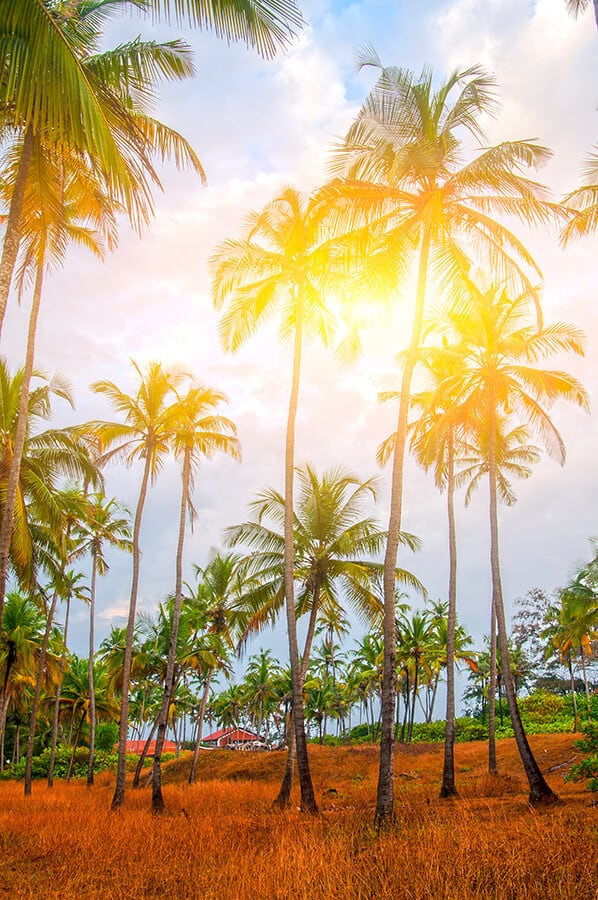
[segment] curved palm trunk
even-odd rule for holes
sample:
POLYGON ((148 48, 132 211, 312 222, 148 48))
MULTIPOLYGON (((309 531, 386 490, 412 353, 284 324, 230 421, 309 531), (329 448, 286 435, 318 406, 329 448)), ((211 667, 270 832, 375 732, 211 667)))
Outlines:
POLYGON ((309 766, 304 720, 303 694, 299 658, 295 609, 294 580, 293 492, 294 466, 295 429, 300 379, 303 331, 303 296, 300 288, 297 297, 292 379, 288 413, 285 452, 285 499, 284 522, 284 579, 285 601, 292 685, 293 715, 297 757, 297 765, 301 795, 301 810, 313 813, 318 812, 309 766))
POLYGON ((489 453, 490 517, 491 545, 491 563, 493 602, 495 610, 503 673, 503 681, 516 742, 530 787, 529 799, 532 804, 553 802, 556 797, 544 778, 529 746, 520 716, 515 694, 512 675, 509 664, 509 653, 499 560, 498 516, 497 507, 496 429, 494 414, 494 406, 492 402, 489 411, 489 426, 490 432, 489 453))
POLYGON ((54 782, 54 772, 58 734, 60 707, 61 692, 66 664, 67 642, 68 627, 70 608, 70 597, 67 597, 63 640, 64 648, 60 663, 59 676, 59 680, 54 701, 50 757, 48 769, 48 775, 47 784, 48 788, 53 788, 54 782))
MULTIPOLYGON (((291 710, 290 719, 291 728, 285 768, 285 772, 279 793, 273 804, 275 808, 285 809, 290 807, 295 762, 297 757, 293 715, 291 710)), ((313 598, 301 667, 301 689, 302 695, 311 652, 319 608, 320 586, 316 585, 313 598)))
POLYGON ((2 621, 4 602, 5 601, 8 566, 14 519, 15 508, 19 484, 21 463, 26 436, 30 387, 34 363, 36 330, 41 300, 43 280, 43 252, 41 252, 38 264, 29 320, 25 363, 22 380, 13 452, 8 478, 0 532, 0 622, 2 621))
POLYGON ((200 748, 202 737, 203 725, 214 669, 212 666, 207 673, 206 683, 199 710, 197 724, 197 735, 196 742, 188 783, 191 784, 195 783, 197 766, 198 762, 200 748))
POLYGON ((129 694, 136 611, 140 561, 139 537, 143 511, 149 480, 151 461, 149 453, 146 458, 138 502, 135 517, 133 535, 133 569, 123 668, 121 708, 116 784, 111 806, 112 810, 117 810, 124 804, 126 780, 126 745, 128 733, 128 722, 129 694))
POLYGON ((95 729, 95 721, 96 717, 95 700, 94 671, 93 665, 94 661, 95 643, 94 635, 95 627, 95 599, 97 568, 97 552, 94 548, 93 554, 90 599, 89 647, 88 674, 89 702, 89 719, 90 723, 89 742, 89 754, 87 776, 87 787, 93 785, 94 781, 95 729))
POLYGON ((489 665, 488 708, 488 768, 489 774, 493 775, 498 774, 496 750, 496 739, 495 735, 496 723, 496 703, 497 681, 497 645, 495 600, 493 594, 491 606, 490 651, 489 665))
POLYGON ((152 812, 160 812, 164 811, 164 802, 161 788, 161 754, 168 722, 169 711, 174 687, 174 674, 180 617, 182 602, 182 571, 186 516, 189 493, 191 458, 191 449, 185 448, 182 471, 182 489, 178 539, 176 559, 176 572, 175 591, 170 639, 163 697, 158 722, 155 753, 152 774, 152 812))
POLYGON ((404 467, 411 382, 416 363, 416 354, 420 345, 425 304, 427 270, 430 248, 430 228, 426 223, 420 254, 416 299, 410 347, 402 377, 392 474, 388 536, 384 564, 383 584, 384 588, 384 615, 383 622, 384 644, 384 657, 381 699, 381 719, 382 725, 379 770, 375 816, 375 827, 380 828, 394 819, 394 794, 393 779, 394 757, 394 738, 393 729, 396 682, 395 595, 395 575, 402 518, 402 506, 404 482, 404 467))
POLYGON ((20 228, 24 197, 28 174, 32 158, 34 142, 33 128, 30 124, 26 131, 15 183, 12 195, 3 245, 2 258, 0 262, 0 333, 1 333, 7 305, 10 288, 20 242, 20 228))
POLYGON ((449 551, 448 617, 447 622, 447 682, 446 717, 443 773, 440 794, 441 799, 456 796, 454 760, 455 726, 455 641, 456 619, 457 559, 455 514, 454 505, 454 445, 452 432, 449 437, 448 451, 447 492, 447 504, 449 551))

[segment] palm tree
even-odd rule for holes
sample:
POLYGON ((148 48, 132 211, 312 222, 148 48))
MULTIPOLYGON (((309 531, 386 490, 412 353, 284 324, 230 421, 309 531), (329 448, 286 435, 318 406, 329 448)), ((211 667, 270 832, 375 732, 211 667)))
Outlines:
POLYGON ((588 154, 583 170, 583 185, 567 194, 563 201, 574 213, 561 231, 561 243, 565 247, 574 240, 594 232, 598 226, 598 148, 595 148, 593 153, 588 154))
POLYGON ((274 702, 277 698, 274 682, 281 672, 281 667, 274 659, 270 650, 260 649, 259 653, 250 657, 246 669, 242 686, 246 707, 250 713, 252 724, 258 737, 262 738, 262 729, 265 721, 266 725, 265 739, 269 738, 269 715, 274 702))
POLYGON ((54 770, 58 740, 58 735, 62 686, 69 656, 68 645, 68 631, 70 612, 70 602, 73 597, 89 602, 89 589, 87 585, 81 582, 84 574, 71 569, 64 572, 61 579, 60 597, 65 603, 65 618, 62 633, 62 642, 63 648, 59 668, 59 675, 54 700, 50 750, 50 756, 48 764, 48 788, 53 788, 54 780, 54 770))
POLYGON ((565 0, 568 12, 576 18, 588 8, 593 5, 595 20, 598 29, 598 0, 565 0))
POLYGON ((2 671, 2 691, 0 707, 0 748, 2 752, 0 759, 0 770, 4 769, 4 738, 8 708, 11 700, 12 687, 16 677, 33 683, 35 669, 44 626, 44 618, 42 612, 29 596, 15 591, 8 593, 3 613, 2 626, 0 634, 0 671, 2 671))
POLYGON ((204 568, 195 565, 197 586, 186 599, 190 612, 198 614, 203 635, 203 642, 198 639, 190 645, 191 665, 204 679, 203 692, 198 711, 196 742, 188 783, 193 784, 195 780, 204 720, 213 677, 215 670, 229 671, 229 657, 235 646, 235 638, 242 613, 242 584, 237 572, 240 557, 233 553, 224 554, 213 552, 204 568))
MULTIPOLYGON (((176 133, 136 113, 140 96, 147 102, 157 74, 171 78, 185 78, 193 72, 186 45, 179 41, 159 45, 137 40, 121 46, 112 54, 96 53, 102 34, 100 27, 116 10, 140 6, 135 0, 102 0, 87 7, 76 0, 22 0, 18 4, 4 3, 0 12, 0 69, 3 73, 0 91, 5 125, 24 135, 19 171, 8 220, 0 269, 0 329, 18 250, 24 189, 35 140, 41 139, 58 147, 70 147, 79 156, 88 158, 94 170, 100 171, 114 197, 124 201, 131 216, 146 218, 151 205, 149 185, 159 183, 152 165, 153 149, 162 155, 173 150, 178 163, 187 155, 187 149, 176 133)), ((293 1, 259 2, 255 0, 149 0, 141 6, 157 15, 174 10, 179 21, 187 17, 191 24, 210 29, 227 40, 241 40, 268 58, 280 47, 285 47, 302 24, 302 18, 293 1)))
MULTIPOLYGON (((318 617, 324 611, 337 610, 341 603, 341 591, 363 621, 369 624, 380 616, 380 606, 374 588, 374 579, 381 574, 382 565, 365 556, 375 556, 382 548, 386 534, 372 516, 363 516, 363 504, 377 496, 376 479, 361 480, 354 474, 339 467, 327 470, 320 477, 310 465, 295 470, 299 488, 293 521, 294 543, 294 579, 300 586, 295 615, 310 614, 299 674, 302 689, 318 617)), ((251 551, 239 568, 246 585, 243 602, 254 610, 247 629, 258 630, 273 623, 285 600, 286 574, 285 538, 286 510, 285 497, 269 487, 251 504, 255 519, 226 530, 227 542, 232 545, 245 544, 251 551)), ((280 807, 289 806, 295 749, 291 739, 286 771, 277 802, 280 807)), ((421 583, 409 572, 396 569, 396 580, 422 591, 421 583)), ((419 545, 418 538, 404 532, 400 540, 414 551, 419 545)))
POLYGON ((280 313, 282 339, 293 335, 292 374, 285 443, 284 589, 291 670, 293 682, 293 709, 302 810, 316 813, 317 807, 311 779, 303 721, 303 707, 295 611, 293 541, 293 482, 295 459, 295 432, 304 339, 308 335, 317 335, 327 344, 333 319, 325 306, 325 296, 330 286, 340 290, 340 283, 348 273, 353 250, 332 240, 327 207, 289 187, 281 195, 272 201, 259 213, 252 213, 248 219, 245 240, 227 240, 218 247, 212 258, 214 303, 218 309, 225 308, 220 322, 220 332, 225 348, 234 352, 254 332, 265 319, 276 312, 280 313))
MULTIPOLYGON (((28 395, 24 429, 22 407, 24 370, 19 370, 13 376, 4 360, 0 360, 0 508, 3 522, 9 520, 5 510, 8 501, 9 484, 15 471, 14 458, 18 450, 16 441, 22 442, 21 463, 18 468, 18 479, 14 488, 14 516, 6 558, 6 570, 9 562, 18 580, 28 587, 35 583, 35 569, 40 561, 45 539, 40 530, 39 523, 44 522, 55 535, 60 526, 65 508, 63 493, 58 489, 62 477, 85 480, 98 485, 99 475, 77 430, 72 428, 39 430, 40 423, 50 420, 52 413, 52 398, 57 397, 74 406, 69 385, 57 374, 51 378, 38 371, 32 375, 41 382, 28 395)), ((0 594, 0 614, 5 596, 3 590, 0 594)))
POLYGON ((89 690, 89 717, 90 725, 89 744, 90 748, 87 777, 88 787, 93 784, 96 712, 95 707, 94 674, 95 639, 95 608, 97 575, 104 576, 110 569, 104 553, 104 545, 129 552, 132 550, 130 524, 127 510, 122 507, 115 498, 108 500, 101 494, 88 497, 85 521, 81 523, 79 530, 84 547, 91 555, 92 564, 90 580, 89 603, 89 647, 88 668, 89 690))
POLYGON ((393 817, 392 767, 393 750, 392 723, 394 700, 394 590, 391 573, 396 563, 397 539, 401 524, 404 456, 406 444, 410 386, 420 344, 429 269, 436 268, 441 286, 449 286, 456 297, 467 286, 470 246, 478 254, 485 254, 501 274, 531 289, 526 267, 534 266, 523 245, 506 227, 492 218, 493 212, 508 212, 528 221, 547 221, 555 210, 543 201, 541 188, 519 174, 523 167, 546 161, 549 151, 530 142, 509 142, 482 152, 468 164, 462 165, 462 144, 457 131, 464 130, 481 143, 480 113, 493 111, 493 80, 477 67, 455 73, 435 92, 430 71, 425 69, 418 80, 407 70, 382 68, 375 54, 362 62, 380 67, 381 76, 337 155, 337 169, 347 176, 335 191, 351 200, 351 209, 381 232, 378 252, 370 253, 369 277, 378 285, 382 276, 393 285, 409 265, 413 247, 419 248, 417 287, 411 341, 403 372, 394 451, 389 536, 385 561, 385 676, 382 707, 383 729, 376 815, 378 826, 393 817), (458 95, 453 105, 448 101, 456 90, 458 95))
MULTIPOLYGON (((3 600, 6 584, 9 551, 13 527, 22 459, 26 438, 30 385, 34 370, 35 343, 45 270, 63 262, 68 244, 72 241, 82 244, 102 258, 105 248, 113 247, 115 240, 115 205, 105 194, 93 171, 74 158, 67 160, 64 154, 47 154, 36 142, 34 146, 32 174, 26 185, 23 208, 26 214, 21 239, 22 258, 17 285, 21 294, 29 279, 34 285, 27 339, 26 356, 20 386, 20 393, 13 448, 0 529, 0 609, 3 600)), ((15 159, 13 168, 19 164, 15 159)), ((5 184, 10 184, 10 176, 5 184)))
POLYGON ((130 396, 110 381, 99 381, 92 385, 93 392, 104 394, 123 418, 125 422, 90 422, 85 427, 86 433, 98 435, 105 450, 101 458, 102 463, 122 458, 127 466, 143 460, 143 470, 134 519, 133 536, 133 567, 122 677, 122 690, 117 777, 112 805, 113 809, 120 808, 124 802, 126 771, 126 745, 128 729, 128 709, 140 561, 140 529, 149 483, 153 485, 170 451, 172 435, 172 408, 167 405, 182 377, 164 370, 159 362, 150 362, 144 370, 132 361, 139 383, 136 393, 130 396))
POLYGON ((210 458, 217 452, 223 452, 236 459, 240 458, 239 445, 236 435, 236 427, 230 419, 215 412, 219 404, 227 400, 225 394, 203 386, 194 385, 171 406, 171 428, 175 456, 180 460, 182 484, 172 621, 161 713, 159 718, 152 776, 152 808, 154 812, 162 811, 164 807, 161 785, 160 755, 165 735, 172 692, 179 623, 183 596, 183 581, 182 576, 186 518, 189 513, 192 522, 196 515, 192 500, 192 492, 194 485, 194 472, 202 458, 210 458))
POLYGON ((383 690, 381 755, 375 820, 379 827, 393 818, 393 724, 395 687, 394 600, 394 575, 401 527, 410 386, 420 347, 428 283, 432 270, 440 288, 449 289, 455 298, 467 291, 472 255, 514 286, 532 291, 539 271, 522 243, 496 216, 511 215, 528 224, 549 222, 561 209, 546 202, 543 187, 520 174, 524 169, 544 163, 551 155, 547 149, 529 141, 511 141, 480 150, 470 162, 463 164, 464 147, 461 132, 483 146, 482 116, 494 111, 494 80, 479 67, 456 71, 436 90, 430 69, 424 69, 419 77, 404 69, 383 67, 372 50, 359 63, 380 69, 380 77, 335 156, 334 171, 343 176, 328 188, 325 195, 336 202, 345 199, 350 226, 369 223, 377 242, 377 250, 369 247, 364 280, 370 291, 397 291, 417 252, 417 281, 411 337, 402 376, 393 465, 388 541, 385 558, 384 603, 385 670, 383 690))
MULTIPOLYGON (((473 427, 486 436, 491 547, 492 603, 497 624, 500 653, 503 660, 510 659, 500 572, 497 502, 500 494, 498 468, 500 459, 497 438, 501 416, 512 415, 525 424, 540 437, 549 453, 563 465, 566 452, 562 439, 546 410, 558 399, 570 400, 587 409, 587 395, 578 381, 567 373, 537 368, 537 362, 551 354, 564 351, 582 354, 581 333, 575 328, 559 323, 538 330, 530 323, 529 296, 519 296, 511 299, 504 290, 490 287, 485 293, 472 287, 469 303, 447 310, 446 318, 457 339, 453 351, 462 357, 464 374, 445 381, 448 396, 455 396, 473 427)), ((544 779, 529 746, 518 710, 511 671, 508 665, 503 667, 503 679, 516 740, 530 786, 530 801, 536 803, 550 801, 555 797, 544 779)))

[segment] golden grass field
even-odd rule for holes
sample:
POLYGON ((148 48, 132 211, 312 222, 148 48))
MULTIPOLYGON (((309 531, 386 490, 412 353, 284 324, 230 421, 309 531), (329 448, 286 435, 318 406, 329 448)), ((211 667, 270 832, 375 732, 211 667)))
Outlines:
POLYGON ((396 757, 396 826, 378 836, 372 827, 377 771, 377 748, 363 746, 344 748, 310 747, 312 773, 322 813, 312 818, 295 809, 282 813, 271 810, 284 766, 284 753, 204 752, 197 785, 186 785, 189 755, 164 766, 166 813, 152 816, 149 789, 129 790, 124 810, 109 812, 114 778, 105 772, 90 791, 83 783, 59 784, 50 792, 43 781, 34 783, 32 797, 24 798, 22 783, 0 782, 0 895, 22 898, 194 898, 252 900, 387 898, 417 900, 451 898, 594 900, 598 897, 598 808, 583 785, 563 782, 569 762, 577 755, 571 734, 530 737, 530 743, 560 802, 548 808, 531 808, 527 802, 527 786, 512 739, 498 742, 500 776, 486 775, 486 743, 456 745, 456 766, 460 799, 439 801, 442 745, 398 747, 396 757))

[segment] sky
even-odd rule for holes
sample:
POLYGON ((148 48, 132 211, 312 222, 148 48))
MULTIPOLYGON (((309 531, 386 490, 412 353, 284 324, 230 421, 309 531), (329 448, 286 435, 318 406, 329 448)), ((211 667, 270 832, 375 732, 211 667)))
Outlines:
MULTIPOLYGON (((167 165, 160 171, 165 191, 156 196, 155 219, 140 241, 123 220, 118 249, 102 262, 80 251, 70 251, 65 267, 47 280, 39 321, 36 363, 45 372, 59 371, 73 386, 77 410, 56 403, 55 425, 114 417, 106 399, 89 391, 91 382, 108 378, 130 393, 136 388, 130 359, 142 364, 153 359, 191 371, 203 383, 229 395, 226 412, 237 424, 243 457, 241 465, 221 456, 205 462, 198 474, 195 501, 199 516, 185 549, 185 579, 193 580, 193 564, 205 565, 211 547, 223 548, 222 529, 246 519, 247 505, 266 484, 282 490, 284 433, 290 380, 290 347, 280 346, 272 325, 231 356, 221 351, 210 293, 208 259, 220 241, 240 235, 248 211, 261 208, 287 184, 307 192, 327 181, 331 147, 345 134, 374 80, 374 72, 355 69, 356 54, 372 44, 383 63, 418 71, 429 65, 440 82, 455 69, 480 64, 496 77, 501 103, 499 116, 485 123, 489 142, 536 138, 554 151, 553 159, 539 175, 557 199, 580 183, 582 162, 598 140, 598 36, 590 10, 576 21, 566 15, 565 0, 362 0, 358 2, 302 1, 306 28, 285 54, 267 62, 241 45, 228 46, 211 35, 128 15, 112 22, 106 46, 140 35, 146 39, 186 38, 195 51, 196 78, 160 88, 155 114, 190 140, 207 172, 207 188, 192 174, 167 165)), ((588 538, 597 533, 596 416, 558 405, 552 414, 568 448, 565 468, 544 457, 529 480, 515 484, 518 502, 500 513, 502 571, 507 612, 530 588, 556 589, 590 553, 588 538)), ((351 369, 343 368, 315 345, 306 352, 297 429, 297 463, 311 462, 318 470, 341 464, 363 478, 380 475, 380 494, 374 513, 387 525, 389 472, 376 467, 375 448, 394 428, 395 408, 377 403, 378 391, 398 385, 394 358, 407 339, 409 316, 404 307, 392 322, 367 334, 364 357, 351 369)), ((577 324, 587 333, 586 358, 557 361, 581 379, 592 398, 598 378, 596 289, 598 234, 561 251, 555 233, 517 231, 531 249, 544 273, 544 318, 577 324)), ((142 553, 139 608, 151 612, 173 588, 180 487, 175 463, 167 465, 148 498, 141 537, 142 553)), ((431 599, 447 598, 446 505, 429 478, 408 461, 403 528, 422 537, 423 550, 399 559, 425 583, 431 599)), ((467 510, 458 501, 459 617, 478 643, 488 630, 490 593, 487 493, 480 489, 467 510)), ((130 556, 110 554, 111 570, 98 586, 98 642, 125 619, 130 589, 130 556)), ((29 297, 19 306, 11 297, 0 350, 15 368, 23 358, 29 297)), ((113 466, 106 470, 106 492, 135 510, 141 471, 113 466)), ((283 624, 248 644, 248 654, 268 646, 283 662, 288 658, 283 624)), ((73 616, 72 647, 86 655, 87 610, 80 606, 73 616)), ((354 638, 364 630, 355 622, 354 638)))

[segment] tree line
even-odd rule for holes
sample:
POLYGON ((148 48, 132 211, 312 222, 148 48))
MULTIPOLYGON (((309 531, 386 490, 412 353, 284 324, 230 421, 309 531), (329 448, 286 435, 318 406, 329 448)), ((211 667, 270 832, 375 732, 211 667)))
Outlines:
MULTIPOLYGON (((287 807, 296 760, 303 810, 317 812, 307 749, 304 701, 311 644, 299 648, 297 617, 308 615, 308 640, 313 640, 319 617, 335 605, 332 577, 319 557, 308 571, 296 530, 300 511, 309 517, 320 482, 315 470, 296 468, 295 437, 305 341, 312 336, 346 354, 359 348, 367 312, 376 304, 412 303, 412 333, 398 360, 397 390, 382 398, 396 404, 396 430, 380 445, 380 461, 393 461, 388 529, 349 535, 363 545, 338 547, 343 562, 357 564, 342 574, 344 600, 380 616, 382 645, 380 764, 375 819, 379 827, 392 820, 398 659, 397 586, 411 576, 397 565, 399 548, 417 543, 403 528, 404 460, 409 450, 447 495, 449 570, 446 650, 447 710, 442 796, 456 795, 454 760, 457 551, 454 490, 467 484, 466 498, 483 481, 488 485, 491 576, 489 717, 493 719, 497 658, 509 659, 499 551, 498 502, 513 502, 512 478, 527 477, 542 448, 562 464, 566 448, 549 412, 558 398, 589 407, 585 388, 567 372, 540 367, 554 354, 583 354, 583 334, 571 324, 543 322, 539 267, 514 227, 554 227, 564 246, 596 228, 597 155, 588 155, 585 183, 558 202, 532 174, 550 159, 551 151, 536 141, 508 140, 490 148, 480 122, 496 112, 496 82, 479 66, 457 70, 439 84, 427 66, 419 74, 384 64, 370 47, 359 62, 378 71, 378 80, 333 156, 329 181, 308 196, 290 187, 249 217, 243 235, 217 246, 209 262, 223 348, 233 353, 270 316, 279 315, 282 339, 292 342, 292 373, 284 454, 284 492, 268 490, 256 502, 256 518, 240 527, 237 537, 257 549, 245 564, 261 625, 284 607, 289 644, 292 716, 287 771, 277 803, 287 807), (443 298, 442 310, 430 310, 430 296, 443 298), (268 516, 279 528, 261 531, 268 516)), ((157 161, 169 156, 203 176, 201 163, 185 138, 149 116, 148 107, 160 78, 179 80, 193 74, 189 48, 178 40, 162 44, 137 40, 111 51, 100 51, 103 26, 115 4, 49 0, 4 3, 0 11, 0 84, 5 147, 0 193, 8 211, 0 271, 0 328, 12 282, 20 292, 33 289, 24 368, 13 376, 5 367, 2 517, 0 528, 0 614, 4 609, 8 576, 38 597, 46 619, 31 710, 25 791, 30 790, 32 748, 54 618, 61 588, 39 589, 45 578, 65 578, 77 551, 79 504, 94 506, 99 521, 121 516, 116 503, 102 495, 104 465, 120 457, 128 464, 141 459, 143 471, 132 529, 113 536, 133 557, 129 614, 122 657, 119 756, 113 808, 123 804, 140 557, 139 536, 147 492, 171 451, 181 465, 181 495, 171 623, 153 769, 152 808, 163 809, 160 759, 174 689, 177 646, 183 607, 183 556, 187 515, 193 516, 192 486, 196 461, 219 451, 240 455, 233 422, 218 411, 224 394, 154 363, 137 371, 139 390, 132 396, 107 380, 92 386, 118 411, 118 419, 38 434, 31 423, 48 417, 50 395, 69 396, 56 380, 34 387, 35 335, 45 273, 63 260, 72 240, 101 255, 116 244, 119 218, 124 213, 137 229, 150 222, 157 161), (71 505, 56 496, 59 480, 80 477, 71 505)), ((302 23, 293 3, 211 5, 187 0, 176 12, 225 37, 244 40, 266 56, 285 46, 302 23)), ((502 682, 533 803, 554 799, 526 740, 510 666, 502 666, 502 682)), ((105 535, 89 545, 93 569, 90 598, 91 613, 105 535)), ((582 581, 572 594, 594 623, 593 588, 582 581)), ((170 5, 156 1, 141 5, 159 15, 170 5)), ((87 679, 93 680, 93 614, 87 679)), ((340 492, 357 490, 353 475, 334 474, 349 480, 340 492)), ((588 629, 586 656, 594 634, 588 629)))

